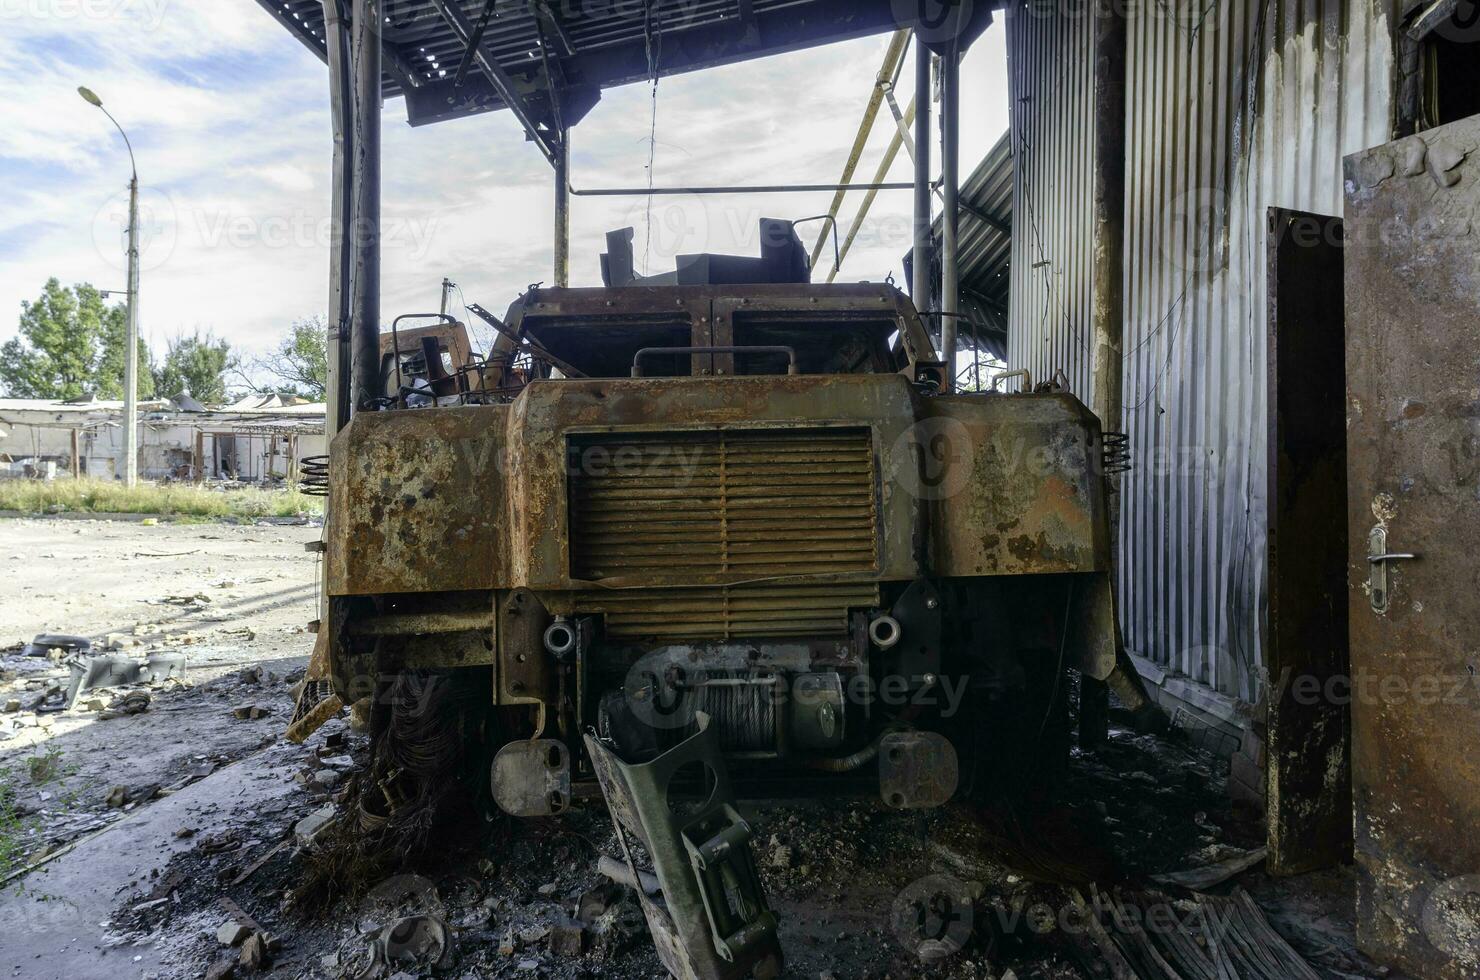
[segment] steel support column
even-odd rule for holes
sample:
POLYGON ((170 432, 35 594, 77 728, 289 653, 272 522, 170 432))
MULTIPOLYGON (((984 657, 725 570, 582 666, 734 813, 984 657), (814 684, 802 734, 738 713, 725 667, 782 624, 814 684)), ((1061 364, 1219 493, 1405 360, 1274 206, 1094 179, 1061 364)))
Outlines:
MULTIPOLYGON (((1126 112, 1126 59, 1127 29, 1123 5, 1116 0, 1095 0, 1095 140, 1093 156, 1093 408, 1106 431, 1122 431, 1125 198, 1126 112)), ((1118 526, 1118 513, 1112 513, 1112 526, 1118 526)))
POLYGON ((127 327, 126 331, 124 413, 125 474, 125 485, 132 488, 137 482, 139 445, 137 404, 138 376, 140 262, 139 229, 139 184, 136 170, 130 184, 128 243, 127 327))
POLYGON ((958 254, 960 203, 960 48, 954 43, 942 59, 942 162, 943 210, 941 304, 942 359, 947 366, 947 391, 954 391, 956 387, 956 357, 959 321, 957 315, 960 307, 958 254))
MULTIPOLYGON (((1123 0, 1095 0, 1095 131, 1092 168, 1093 247, 1093 303, 1092 307, 1093 363, 1092 408, 1106 432, 1122 432, 1124 296, 1127 22, 1123 0)), ((1167 717, 1149 696, 1140 676, 1126 652, 1116 616, 1116 666, 1107 683, 1134 716, 1139 730, 1155 730, 1166 726, 1167 717)), ((1099 683, 1087 678, 1082 691, 1080 728, 1081 746, 1092 747, 1104 741, 1108 733, 1108 694, 1099 683)), ((1120 557, 1120 501, 1117 476, 1107 475, 1113 593, 1118 604, 1120 557)))
POLYGON ((347 237, 353 225, 353 189, 351 167, 354 154, 354 83, 349 26, 341 8, 342 0, 323 0, 326 50, 329 70, 333 152, 331 197, 330 282, 327 323, 326 436, 329 441, 350 418, 349 374, 346 355, 352 320, 353 247, 347 237))
POLYGON ((569 174, 570 152, 570 129, 560 131, 554 163, 555 177, 554 234, 554 285, 558 288, 568 288, 570 276, 570 191, 569 174))
POLYGON ((380 382, 380 255, 382 58, 379 27, 380 0, 353 0, 352 40, 355 113, 352 128, 354 137, 350 180, 353 200, 353 217, 343 244, 352 251, 351 395, 353 412, 368 410, 383 393, 380 382))
POLYGON ((912 261, 912 297, 916 307, 923 311, 929 308, 931 301, 931 256, 932 234, 931 145, 933 137, 932 116, 932 53, 918 33, 915 40, 916 56, 916 95, 914 237, 912 261))

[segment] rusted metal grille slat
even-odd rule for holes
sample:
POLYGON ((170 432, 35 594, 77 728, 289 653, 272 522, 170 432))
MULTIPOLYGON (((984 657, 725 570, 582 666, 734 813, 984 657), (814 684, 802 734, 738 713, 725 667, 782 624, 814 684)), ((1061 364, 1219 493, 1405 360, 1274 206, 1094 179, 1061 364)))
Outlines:
POLYGON ((876 585, 823 584, 773 590, 756 579, 877 573, 878 561, 875 459, 869 430, 808 429, 657 434, 603 434, 570 439, 570 567, 573 580, 647 582, 652 589, 602 593, 597 600, 614 635, 716 637, 846 632, 848 607, 877 603, 876 585))

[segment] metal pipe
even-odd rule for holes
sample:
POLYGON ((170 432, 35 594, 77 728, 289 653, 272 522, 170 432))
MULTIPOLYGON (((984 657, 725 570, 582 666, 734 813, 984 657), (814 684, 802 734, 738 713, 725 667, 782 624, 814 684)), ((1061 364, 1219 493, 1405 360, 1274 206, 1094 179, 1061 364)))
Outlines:
POLYGON ((128 292, 124 391, 125 439, 125 485, 133 488, 137 482, 138 448, 137 395, 138 389, 139 300, 140 272, 138 193, 138 178, 135 172, 130 184, 130 198, 128 244, 128 292))
POLYGON ((632 370, 632 377, 641 378, 645 376, 642 370, 642 362, 649 357, 666 356, 729 354, 765 354, 769 355, 784 354, 789 358, 788 374, 795 375, 800 373, 799 363, 796 348, 788 346, 705 346, 701 347, 669 347, 647 348, 638 351, 634 359, 632 370))
POLYGON ((1002 381, 1014 378, 1022 378, 1021 392, 1031 392, 1033 387, 1030 369, 1023 368, 999 373, 992 377, 992 390, 996 391, 1002 381))
POLYGON ((957 44, 953 44, 942 61, 942 139, 943 231, 941 256, 942 270, 941 328, 942 358, 946 366, 946 392, 956 391, 956 357, 958 342, 958 314, 960 304, 958 254, 960 203, 960 52, 957 44))
POLYGON ((640 887, 643 892, 650 897, 655 897, 661 894, 661 886, 656 876, 649 872, 639 869, 635 873, 628 865, 603 853, 598 860, 597 869, 599 873, 617 883, 635 889, 640 887))
POLYGON ((569 180, 570 148, 570 129, 560 131, 554 166, 555 171, 554 244, 554 270, 553 283, 556 288, 569 288, 570 270, 570 200, 571 190, 569 180))
MULTIPOLYGON (((1092 381, 1091 406, 1106 433, 1121 431, 1123 387, 1123 302, 1126 134, 1126 64, 1127 30, 1124 6, 1117 0, 1095 0, 1094 137, 1092 160, 1092 381)), ((1107 685, 1086 677, 1081 693, 1080 746, 1089 750, 1105 743, 1108 737, 1108 694, 1107 685)), ((1133 711, 1151 703, 1125 652, 1117 616, 1115 627, 1116 665, 1109 681, 1133 711)), ((1112 595, 1119 592, 1114 576, 1119 570, 1119 498, 1115 493, 1118 477, 1107 473, 1112 595)))
POLYGON ((348 632, 353 636, 374 637, 437 635, 488 630, 494 627, 493 614, 485 611, 469 612, 447 612, 374 616, 352 621, 348 624, 348 632))
POLYGON ((931 304, 931 274, 932 205, 930 184, 932 128, 931 81, 932 52, 918 33, 915 40, 916 56, 916 103, 914 209, 914 237, 912 259, 912 298, 917 309, 927 309, 931 304))
POLYGON ((845 189, 877 191, 914 189, 915 184, 910 182, 893 182, 895 183, 857 184, 728 185, 656 188, 610 188, 582 189, 570 186, 569 193, 576 197, 633 197, 695 195, 741 194, 809 193, 832 192, 845 189))
POLYGON ((353 164, 354 213, 347 245, 353 249, 353 285, 351 339, 352 411, 369 411, 383 394, 380 378, 380 234, 382 63, 380 33, 377 22, 379 5, 375 0, 355 0, 352 28, 355 87, 355 149, 353 164))
MULTIPOLYGON (((1094 81, 1095 101, 1095 141, 1093 157, 1093 372, 1092 406, 1105 431, 1120 431, 1123 390, 1123 359, 1126 112, 1126 21, 1123 6, 1114 0, 1095 0, 1096 52, 1094 81)), ((1112 527, 1119 517, 1112 508, 1112 527)))
POLYGON ((350 419, 350 375, 347 356, 352 317, 351 306, 354 262, 348 233, 353 224, 354 204, 352 170, 355 147, 354 134, 354 73, 349 29, 341 13, 341 0, 323 0, 326 52, 330 76, 331 123, 333 147, 331 198, 330 280, 326 350, 327 360, 326 391, 326 437, 329 441, 350 419))
POLYGON ((131 488, 137 483, 138 442, 137 404, 139 279, 140 270, 138 195, 139 186, 136 162, 130 139, 121 125, 96 94, 86 87, 78 87, 78 93, 85 101, 101 110, 119 132, 124 141, 130 158, 131 172, 127 237, 127 264, 124 402, 125 484, 131 488))

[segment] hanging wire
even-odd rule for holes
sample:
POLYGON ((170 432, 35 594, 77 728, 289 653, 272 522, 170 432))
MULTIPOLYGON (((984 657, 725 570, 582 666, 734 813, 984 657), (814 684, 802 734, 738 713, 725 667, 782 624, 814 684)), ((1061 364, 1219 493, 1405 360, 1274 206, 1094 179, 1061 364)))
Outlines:
POLYGON ((649 275, 651 257, 653 193, 655 175, 656 133, 658 106, 659 67, 662 38, 660 25, 654 31, 657 3, 649 3, 645 5, 644 24, 644 35, 648 72, 651 85, 651 115, 649 139, 649 158, 647 166, 648 192, 645 204, 645 235, 643 269, 644 276, 649 275))

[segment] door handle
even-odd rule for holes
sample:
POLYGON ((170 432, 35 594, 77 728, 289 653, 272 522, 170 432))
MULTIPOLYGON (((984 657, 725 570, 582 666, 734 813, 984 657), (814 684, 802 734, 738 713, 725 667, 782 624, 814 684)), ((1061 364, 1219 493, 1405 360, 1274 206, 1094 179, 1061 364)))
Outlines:
POLYGON ((1386 614, 1390 605, 1390 593, 1388 569, 1388 562, 1398 561, 1419 560, 1421 556, 1416 553, 1387 551, 1387 529, 1380 525, 1373 528, 1369 535, 1369 599, 1372 610, 1379 615, 1386 614))

